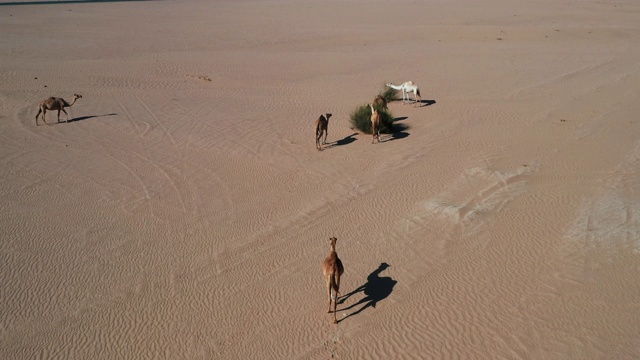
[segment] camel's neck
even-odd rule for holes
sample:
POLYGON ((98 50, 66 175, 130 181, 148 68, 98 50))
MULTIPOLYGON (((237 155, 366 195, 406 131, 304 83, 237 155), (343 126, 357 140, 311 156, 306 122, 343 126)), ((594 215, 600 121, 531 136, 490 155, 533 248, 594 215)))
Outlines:
POLYGON ((65 103, 66 107, 70 107, 74 105, 74 104, 78 98, 76 97, 75 96, 71 104, 67 103, 66 104, 65 103))

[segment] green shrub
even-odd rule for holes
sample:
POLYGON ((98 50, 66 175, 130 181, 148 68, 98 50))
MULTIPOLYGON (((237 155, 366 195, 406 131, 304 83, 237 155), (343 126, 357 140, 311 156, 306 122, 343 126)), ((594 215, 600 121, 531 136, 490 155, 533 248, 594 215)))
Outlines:
MULTIPOLYGON (((367 104, 359 107, 350 114, 350 120, 353 128, 367 134, 372 134, 371 113, 371 107, 367 104)), ((394 124, 393 126, 394 119, 393 115, 387 110, 379 111, 381 123, 380 133, 394 133, 394 124)))
POLYGON ((384 89, 380 94, 387 102, 388 103, 393 101, 398 100, 397 93, 399 91, 389 87, 384 86, 386 87, 384 89))

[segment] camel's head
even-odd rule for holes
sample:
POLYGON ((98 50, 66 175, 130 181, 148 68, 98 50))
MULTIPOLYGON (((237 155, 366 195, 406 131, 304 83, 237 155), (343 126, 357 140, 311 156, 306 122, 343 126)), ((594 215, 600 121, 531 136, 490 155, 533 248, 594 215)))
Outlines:
POLYGON ((329 119, 332 115, 331 113, 330 113, 326 113, 325 115, 327 122, 329 119))
POLYGON ((335 249, 336 244, 337 240, 337 238, 335 237, 331 237, 330 240, 330 245, 332 249, 335 249))
POLYGON ((83 97, 81 96, 83 95, 74 94, 74 98, 78 99, 83 97))

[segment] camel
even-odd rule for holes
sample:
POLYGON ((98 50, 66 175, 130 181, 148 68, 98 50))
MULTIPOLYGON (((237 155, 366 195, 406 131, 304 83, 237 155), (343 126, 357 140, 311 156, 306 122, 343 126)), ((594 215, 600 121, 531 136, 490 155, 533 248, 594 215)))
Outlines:
POLYGON ((384 110, 388 110, 387 103, 386 99, 381 95, 377 95, 377 96, 373 101, 373 103, 374 107, 378 109, 379 111, 384 110))
POLYGON ((329 113, 324 114, 326 115, 321 115, 315 122, 316 144, 317 150, 321 151, 322 147, 319 143, 324 131, 324 139, 322 144, 326 144, 327 134, 328 136, 328 126, 329 118, 333 115, 329 113))
POLYGON ((372 145, 374 142, 374 140, 381 141, 379 140, 380 124, 381 120, 380 119, 380 115, 378 109, 374 108, 373 103, 368 104, 370 105, 372 113, 371 117, 372 129, 372 145))
POLYGON ((410 100, 409 93, 413 91, 415 98, 415 105, 422 102, 420 91, 417 85, 411 81, 407 81, 400 85, 395 85, 391 83, 386 84, 386 86, 392 88, 396 90, 401 90, 403 97, 403 104, 405 104, 405 95, 408 104, 410 100), (419 101, 418 103, 418 99, 420 99, 419 101))
POLYGON ((340 276, 344 273, 344 268, 340 259, 339 259, 335 249, 337 240, 337 237, 330 237, 330 245, 331 249, 329 254, 324 261, 322 270, 325 277, 328 294, 328 302, 329 304, 328 313, 331 313, 331 303, 333 300, 334 306, 334 324, 337 324, 337 317, 336 312, 340 282, 340 276))
POLYGON ((41 112, 45 124, 49 126, 50 124, 47 123, 45 118, 47 110, 58 110, 58 123, 60 123, 60 111, 64 112, 67 116, 65 122, 68 122, 68 114, 64 108, 72 106, 76 101, 77 99, 82 98, 82 96, 74 93, 74 99, 71 104, 62 98, 54 97, 50 97, 40 102, 38 112, 36 116, 36 124, 38 127, 38 118, 41 112))

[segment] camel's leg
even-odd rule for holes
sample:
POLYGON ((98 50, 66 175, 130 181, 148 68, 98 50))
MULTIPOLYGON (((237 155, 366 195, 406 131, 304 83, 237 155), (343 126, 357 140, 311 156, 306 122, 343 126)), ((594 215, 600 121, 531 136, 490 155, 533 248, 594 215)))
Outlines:
POLYGON ((326 144, 327 142, 328 130, 328 126, 327 126, 324 133, 324 139, 323 144, 326 144))
POLYGON ((66 116, 66 120, 65 118, 64 122, 69 122, 69 114, 67 114, 67 109, 66 111, 63 107, 62 109, 58 110, 58 122, 60 122, 60 110, 62 110, 62 111, 66 116))
POLYGON ((328 294, 328 313, 332 312, 331 311, 331 291, 332 293, 331 282, 330 278, 332 275, 332 274, 328 276, 327 275, 326 279, 328 294))
POLYGON ((340 275, 338 271, 337 271, 335 272, 334 273, 335 293, 334 306, 334 324, 337 324, 337 305, 339 294, 340 279, 340 275))
POLYGON ((317 150, 321 150, 319 142, 319 129, 317 124, 316 123, 315 134, 316 144, 316 148, 317 150))
POLYGON ((42 113, 42 108, 40 107, 36 116, 36 126, 38 126, 38 118, 41 113, 42 113))
POLYGON ((334 306, 333 312, 334 314, 334 324, 337 324, 337 305, 338 295, 338 291, 333 292, 335 293, 334 306))
POLYGON ((44 122, 47 126, 49 126, 51 125, 47 123, 46 120, 46 108, 44 108, 42 109, 43 113, 42 117, 44 122))

